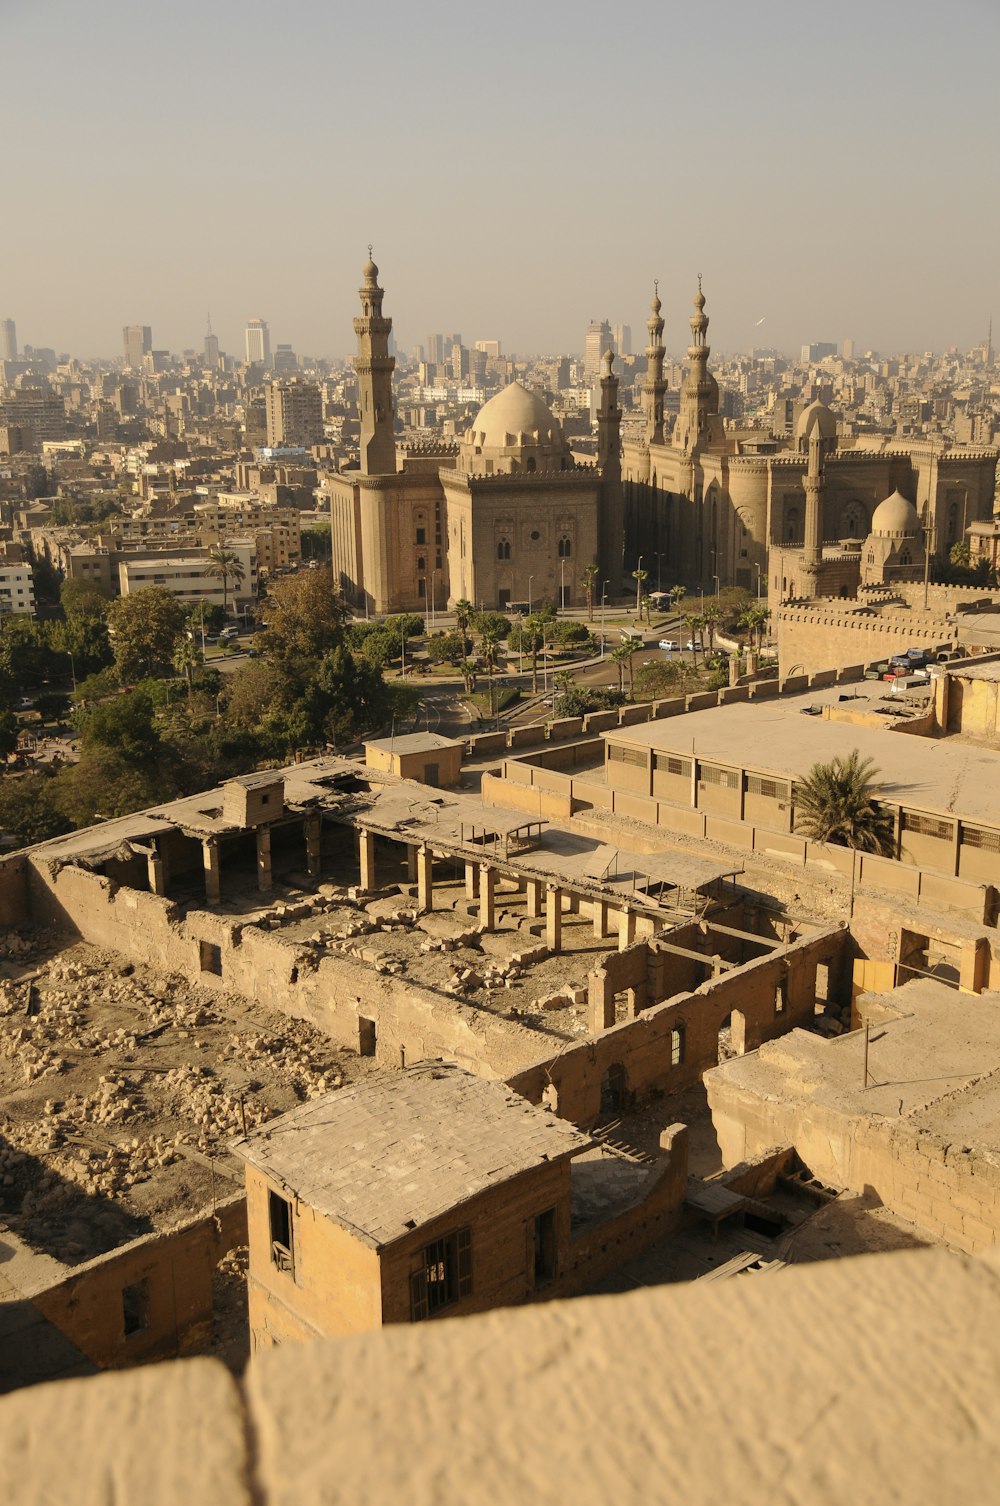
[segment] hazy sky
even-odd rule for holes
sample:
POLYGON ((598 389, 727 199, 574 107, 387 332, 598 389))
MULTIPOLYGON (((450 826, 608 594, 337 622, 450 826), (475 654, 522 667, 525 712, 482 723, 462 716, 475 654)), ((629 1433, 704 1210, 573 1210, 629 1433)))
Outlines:
POLYGON ((352 349, 360 270, 372 240, 399 342, 406 349, 437 330, 502 339, 506 352, 580 350, 591 317, 628 321, 642 346, 652 277, 660 276, 668 350, 683 350, 697 271, 704 273, 712 345, 719 351, 853 337, 859 348, 937 350, 982 340, 991 311, 1000 319, 1000 197, 998 193, 1000 0, 713 0, 489 0, 283 0, 0 0, 0 78, 5 147, 0 207, 0 317, 15 317, 20 341, 85 355, 120 355, 123 323, 150 323, 156 348, 200 347, 208 309, 224 349, 242 354, 245 320, 258 314, 300 353, 343 355, 352 349))

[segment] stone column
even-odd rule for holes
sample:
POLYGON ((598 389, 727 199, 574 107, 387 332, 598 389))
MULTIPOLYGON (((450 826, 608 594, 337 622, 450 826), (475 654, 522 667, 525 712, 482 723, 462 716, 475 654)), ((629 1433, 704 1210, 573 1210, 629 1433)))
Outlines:
POLYGON ((549 885, 546 889, 546 944, 550 952, 557 953, 561 950, 562 918, 562 892, 558 887, 549 885))
POLYGON ((646 1005, 647 999, 647 985, 643 983, 633 988, 627 989, 626 994, 628 1018, 634 1019, 646 1005))
POLYGON ((468 900, 473 900, 480 896, 480 865, 472 861, 465 861, 465 895, 468 900))
POLYGON ((542 912, 543 884, 541 880, 529 878, 527 881, 526 898, 527 913, 530 918, 539 918, 542 912))
POLYGON ((493 930, 495 925, 495 896, 497 873, 486 863, 480 865, 479 874, 480 922, 486 930, 493 930))
POLYGON ((154 852, 147 855, 147 865, 149 886, 152 893, 161 897, 166 895, 166 885, 165 866, 161 858, 154 852))
POLYGON ((433 856, 430 848, 422 843, 416 850, 416 858, 418 893, 418 908, 422 911, 431 911, 433 907, 433 887, 432 866, 433 856))
POLYGON ((362 828, 359 833, 360 885, 361 889, 366 892, 373 891, 376 887, 376 862, 375 847, 376 839, 375 832, 362 828))
POLYGON ((607 927, 608 905, 603 901, 594 901, 593 908, 593 933, 595 938, 602 939, 607 936, 607 927))
POLYGON ((623 951, 634 943, 636 931, 636 913, 626 908, 621 910, 619 917, 619 950, 623 951))
POLYGON ((263 893, 271 892, 272 884, 271 846, 271 830, 269 826, 262 826, 257 829, 257 864, 258 890, 263 893))
POLYGON ((589 1028, 592 1034, 611 1027, 615 1022, 615 997, 605 970, 599 969, 590 973, 588 979, 588 1000, 589 1028))
POLYGON ((220 866, 219 848, 217 842, 207 839, 203 844, 203 857, 205 880, 206 898, 209 904, 218 904, 221 897, 220 866))
POLYGON ((322 827, 321 817, 317 812, 307 817, 305 821, 305 833, 307 864, 307 870, 310 877, 319 878, 321 871, 321 849, 322 827))
POLYGON ((409 883, 416 883, 418 876, 417 853, 417 849, 414 845, 407 844, 407 878, 409 883))

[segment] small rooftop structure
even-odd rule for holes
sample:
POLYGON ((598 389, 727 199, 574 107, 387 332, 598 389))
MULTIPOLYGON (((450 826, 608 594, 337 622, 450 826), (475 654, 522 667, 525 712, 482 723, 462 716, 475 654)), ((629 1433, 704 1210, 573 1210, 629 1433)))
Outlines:
POLYGON ((458 782, 460 775, 464 745, 462 741, 446 738, 436 733, 420 732, 365 741, 365 763, 369 767, 434 786, 448 787, 458 782))
POLYGON ((564 1159, 589 1147, 591 1141, 565 1121, 527 1102, 501 1082, 478 1078, 451 1063, 423 1063, 306 1103, 232 1146, 237 1156, 375 1249, 382 1248, 475 1196, 534 1167, 564 1159))

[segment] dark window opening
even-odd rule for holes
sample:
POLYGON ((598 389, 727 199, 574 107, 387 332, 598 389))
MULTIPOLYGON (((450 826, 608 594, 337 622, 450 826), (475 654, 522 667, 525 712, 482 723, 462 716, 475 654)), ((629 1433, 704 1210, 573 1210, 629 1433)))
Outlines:
POLYGON ((549 1283, 554 1279, 556 1272, 556 1243, 555 1210, 548 1210, 534 1218, 534 1284, 536 1289, 549 1283))
POLYGON ((359 1054, 364 1057, 375 1057, 377 1042, 377 1029, 375 1020, 359 1015, 359 1054))
POLYGON ((202 940, 200 944, 200 972, 222 976, 222 960, 221 947, 217 944, 202 940))
POLYGON ((671 1031, 671 1066, 676 1067, 684 1064, 685 1054, 685 1039, 686 1029, 683 1025, 671 1031))
POLYGON ((427 543, 426 530, 423 526, 416 529, 416 537, 415 541, 417 545, 423 545, 427 543))
POLYGON ((601 1087, 600 1112, 604 1116, 621 1112, 627 1105, 627 1076, 624 1066, 618 1062, 609 1067, 602 1080, 601 1087))
POLYGON ((268 1198, 269 1226, 271 1246, 271 1262, 276 1268, 289 1274, 293 1274, 292 1209, 289 1201, 273 1191, 269 1191, 268 1198))
POLYGON ((149 1301, 148 1280, 145 1278, 122 1289, 123 1332, 126 1338, 147 1329, 149 1325, 149 1301))
POLYGON ((411 1321, 420 1321, 434 1316, 472 1292, 471 1230, 467 1228, 428 1244, 422 1252, 420 1269, 411 1273, 411 1321))

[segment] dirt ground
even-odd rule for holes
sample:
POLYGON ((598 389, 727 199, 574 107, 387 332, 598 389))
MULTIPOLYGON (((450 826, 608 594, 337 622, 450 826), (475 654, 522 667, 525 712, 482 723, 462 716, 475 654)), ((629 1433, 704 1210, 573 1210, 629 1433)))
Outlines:
POLYGON ((304 1101, 376 1070, 372 1062, 339 1050, 317 1030, 245 999, 200 989, 177 975, 164 976, 113 953, 51 935, 7 933, 0 947, 0 1219, 31 1245, 71 1266, 208 1207, 242 1187, 242 1169, 227 1151, 227 1141, 304 1101))

